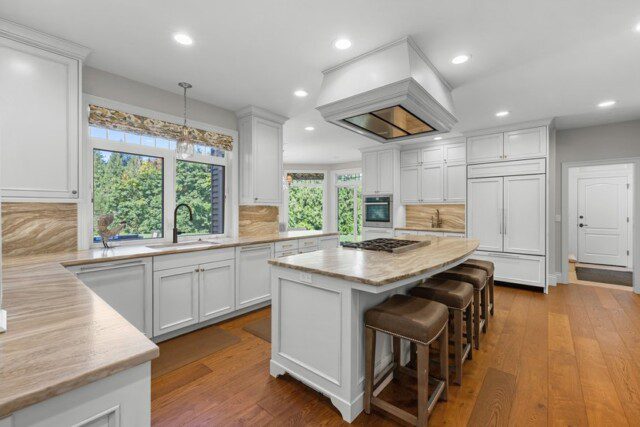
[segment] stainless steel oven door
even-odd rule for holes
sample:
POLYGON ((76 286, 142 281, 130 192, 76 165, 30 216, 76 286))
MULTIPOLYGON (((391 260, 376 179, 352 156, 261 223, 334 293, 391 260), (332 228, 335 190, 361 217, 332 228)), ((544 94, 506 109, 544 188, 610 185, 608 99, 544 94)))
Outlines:
POLYGON ((363 226, 369 227, 392 228, 392 217, 393 213, 392 202, 392 195, 386 195, 382 196, 378 195, 379 196, 364 196, 364 217, 363 226))

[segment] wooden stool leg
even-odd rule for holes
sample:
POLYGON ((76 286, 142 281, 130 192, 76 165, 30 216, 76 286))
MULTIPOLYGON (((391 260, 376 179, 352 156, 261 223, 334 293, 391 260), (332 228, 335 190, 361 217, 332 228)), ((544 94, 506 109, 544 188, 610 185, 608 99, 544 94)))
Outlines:
POLYGON ((461 310, 453 309, 453 337, 454 345, 455 367, 455 378, 454 382, 459 385, 461 385, 462 379, 462 373, 463 341, 463 311, 461 310))
POLYGON ((473 313, 474 333, 475 348, 479 351, 480 345, 479 341, 480 337, 480 300, 481 298, 479 290, 474 289, 473 313))
POLYGON ((365 327, 365 380, 364 403, 364 411, 367 415, 371 413, 371 400, 373 396, 374 369, 375 365, 376 331, 369 327, 365 327))
POLYGON ((490 309, 490 313, 493 317, 494 313, 495 304, 494 301, 494 276, 492 275, 489 279, 489 283, 490 303, 491 307, 490 309))
POLYGON ((484 321, 482 332, 485 333, 487 332, 489 320, 489 305, 488 284, 485 284, 485 286, 481 292, 482 296, 482 303, 481 301, 482 309, 482 317, 484 321))
POLYGON ((417 425, 423 427, 428 425, 429 409, 429 362, 429 345, 417 344, 417 377, 418 399, 418 420, 417 425))
POLYGON ((412 342, 410 344, 410 359, 409 363, 411 368, 415 368, 417 365, 417 350, 416 343, 412 342))
POLYGON ((466 326, 467 342, 470 346, 469 350, 468 359, 470 360, 472 359, 473 347, 474 346, 473 339, 474 335, 473 330, 473 304, 469 304, 466 310, 466 326))
POLYGON ((394 369, 393 367, 394 373, 394 378, 398 378, 399 374, 399 367, 402 367, 401 360, 401 338, 394 336, 393 339, 393 353, 394 369))
POLYGON ((440 341, 439 345, 440 347, 440 377, 444 382, 444 389, 439 400, 446 401, 448 397, 449 373, 449 348, 448 344, 449 338, 448 325, 446 325, 439 339, 440 341))

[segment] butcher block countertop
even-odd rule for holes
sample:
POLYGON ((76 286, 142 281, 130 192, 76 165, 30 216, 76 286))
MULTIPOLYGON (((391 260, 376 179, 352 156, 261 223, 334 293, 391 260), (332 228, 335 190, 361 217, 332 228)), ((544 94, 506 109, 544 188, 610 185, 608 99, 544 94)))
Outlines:
POLYGON ((454 237, 419 236, 411 236, 410 240, 430 240, 431 244, 401 253, 394 254, 386 252, 345 248, 326 249, 310 253, 306 253, 269 260, 270 264, 291 269, 328 276, 369 285, 380 286, 437 270, 471 255, 478 247, 479 241, 475 239, 466 239, 454 237))
POLYGON ((295 231, 273 235, 254 237, 213 239, 220 244, 206 244, 195 246, 170 247, 124 246, 106 250, 96 249, 48 255, 9 257, 3 259, 3 307, 7 312, 8 331, 0 335, 0 418, 26 407, 154 359, 159 355, 158 347, 147 338, 65 268, 67 266, 232 247, 294 239, 338 235, 334 233, 295 231))
POLYGON ((429 231, 442 232, 461 233, 465 233, 464 229, 455 228, 433 227, 425 226, 423 227, 395 227, 395 230, 404 231, 429 231))

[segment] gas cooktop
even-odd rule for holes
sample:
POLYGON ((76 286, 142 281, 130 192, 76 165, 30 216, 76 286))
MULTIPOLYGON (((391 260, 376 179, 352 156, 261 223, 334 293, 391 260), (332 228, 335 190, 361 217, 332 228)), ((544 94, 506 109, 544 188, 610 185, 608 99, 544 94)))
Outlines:
POLYGON ((430 240, 408 240, 384 238, 378 238, 359 242, 342 243, 342 247, 349 248, 367 250, 390 252, 391 253, 398 253, 424 246, 431 244, 430 240))

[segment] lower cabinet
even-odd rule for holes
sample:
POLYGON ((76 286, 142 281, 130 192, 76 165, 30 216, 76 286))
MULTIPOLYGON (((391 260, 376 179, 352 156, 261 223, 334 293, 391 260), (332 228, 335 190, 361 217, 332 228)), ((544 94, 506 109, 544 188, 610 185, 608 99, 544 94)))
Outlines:
POLYGON ((205 321, 234 311, 235 307, 235 259, 214 262, 201 265, 199 271, 200 275, 199 280, 199 321, 205 321))
POLYGON ((259 244, 236 248, 236 297, 237 309, 247 307, 271 299, 270 267, 267 261, 274 256, 274 244, 259 244))
POLYGON ((198 296, 199 292, 199 266, 187 266, 154 272, 154 289, 153 293, 154 307, 154 336, 161 335, 199 322, 198 296))
POLYGON ((474 258, 493 262, 495 267, 494 280, 501 281, 544 288, 546 283, 545 272, 545 257, 541 256, 515 254, 497 253, 480 251, 476 251, 471 257, 474 258))
POLYGON ((369 240, 379 238, 394 238, 394 230, 391 228, 362 228, 362 240, 369 240))
POLYGON ((339 246, 339 237, 337 236, 327 236, 323 237, 319 237, 319 245, 318 249, 323 250, 321 249, 326 249, 335 248, 339 246))

